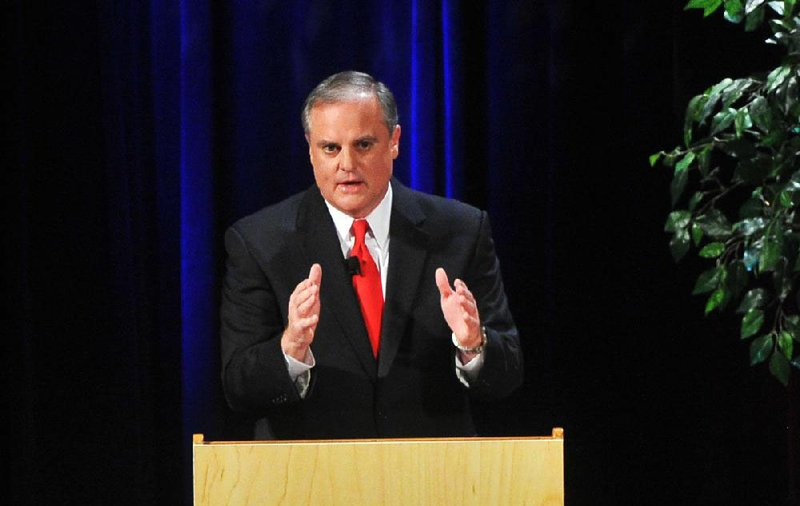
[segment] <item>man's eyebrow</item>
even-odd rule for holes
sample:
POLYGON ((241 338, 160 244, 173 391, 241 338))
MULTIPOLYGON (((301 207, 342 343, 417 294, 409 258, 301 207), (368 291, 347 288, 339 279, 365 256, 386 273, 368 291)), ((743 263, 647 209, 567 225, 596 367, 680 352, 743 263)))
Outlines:
POLYGON ((338 145, 338 143, 328 140, 324 139, 320 139, 316 144, 317 146, 321 147, 329 145, 338 145))
POLYGON ((373 142, 377 142, 377 137, 372 135, 365 135, 365 136, 357 138, 354 143, 357 143, 365 141, 373 142))

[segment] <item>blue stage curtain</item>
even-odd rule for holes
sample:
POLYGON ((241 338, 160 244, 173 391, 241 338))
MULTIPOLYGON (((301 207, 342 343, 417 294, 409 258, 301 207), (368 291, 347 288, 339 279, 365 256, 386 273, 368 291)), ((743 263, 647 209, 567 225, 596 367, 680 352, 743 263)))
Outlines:
MULTIPOLYGON (((385 82, 396 93, 403 132, 395 176, 415 188, 456 198, 493 210, 500 253, 510 265, 511 227, 506 224, 520 201, 536 195, 515 196, 508 184, 530 189, 526 181, 544 168, 526 166, 508 155, 516 152, 508 115, 531 109, 527 78, 512 61, 516 34, 530 30, 530 18, 507 15, 516 2, 468 5, 453 1, 256 2, 164 1, 121 1, 48 5, 14 2, 8 25, 13 106, 7 118, 16 156, 10 180, 14 248, 10 257, 17 268, 13 351, 20 360, 8 364, 14 402, 21 406, 17 452, 22 456, 11 491, 15 504, 68 503, 144 504, 188 502, 191 433, 202 432, 209 438, 240 436, 241 421, 227 412, 219 384, 217 295, 224 257, 221 233, 235 220, 314 183, 299 117, 303 99, 319 80, 342 69, 363 70, 385 82), (46 415, 55 411, 66 416, 49 435, 46 415), (94 482, 98 462, 110 462, 94 482)), ((485 430, 498 432, 525 432, 525 418, 519 414, 485 430)), ((532 142, 536 125, 524 135, 532 142)))
POLYGON ((314 184, 299 115, 304 97, 322 78, 349 68, 371 73, 395 91, 403 130, 395 176, 416 189, 460 199, 489 211, 512 311, 521 332, 526 360, 526 384, 506 402, 475 405, 479 429, 486 435, 546 434, 556 424, 567 428, 567 491, 574 504, 649 504, 655 491, 663 504, 784 504, 789 486, 787 439, 798 423, 783 416, 794 404, 773 379, 746 364, 746 350, 728 344, 726 328, 702 317, 702 305, 688 295, 696 274, 691 266, 674 266, 661 228, 668 209, 668 176, 646 168, 647 154, 679 142, 683 108, 690 97, 726 75, 739 76, 777 64, 769 50, 735 50, 748 35, 727 23, 684 14, 679 3, 506 0, 476 2, 404 0, 298 1, 126 0, 58 2, 14 0, 4 3, 3 33, 4 164, 2 169, 4 334, 2 401, 11 471, 5 492, 11 504, 190 505, 192 432, 214 439, 247 438, 247 421, 229 412, 221 393, 217 309, 224 262, 223 231, 237 219, 314 184))

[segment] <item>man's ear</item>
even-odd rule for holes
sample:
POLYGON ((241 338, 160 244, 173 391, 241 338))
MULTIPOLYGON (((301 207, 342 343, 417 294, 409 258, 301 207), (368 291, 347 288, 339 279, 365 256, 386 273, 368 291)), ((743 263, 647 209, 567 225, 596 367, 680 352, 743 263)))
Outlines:
POLYGON ((399 124, 395 126, 395 127, 390 139, 391 147, 391 152, 393 159, 396 159, 399 154, 399 143, 401 135, 401 128, 399 124))

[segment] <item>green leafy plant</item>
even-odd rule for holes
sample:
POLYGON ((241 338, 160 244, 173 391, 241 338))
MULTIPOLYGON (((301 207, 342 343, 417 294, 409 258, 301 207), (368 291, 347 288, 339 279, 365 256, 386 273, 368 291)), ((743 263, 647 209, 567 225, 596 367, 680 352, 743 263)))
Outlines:
POLYGON ((739 79, 725 79, 691 99, 686 110, 683 145, 651 156, 650 165, 662 164, 674 171, 671 186, 672 208, 664 229, 671 234, 670 249, 677 262, 691 250, 714 264, 698 276, 693 294, 708 294, 704 313, 733 309, 741 317, 740 338, 750 340, 750 365, 768 363, 770 372, 786 386, 793 368, 800 368, 800 11, 798 0, 690 0, 684 9, 702 9, 707 17, 722 7, 726 20, 744 25, 746 31, 754 31, 767 23, 771 32, 766 42, 785 48, 786 53, 778 67, 767 73, 739 79))

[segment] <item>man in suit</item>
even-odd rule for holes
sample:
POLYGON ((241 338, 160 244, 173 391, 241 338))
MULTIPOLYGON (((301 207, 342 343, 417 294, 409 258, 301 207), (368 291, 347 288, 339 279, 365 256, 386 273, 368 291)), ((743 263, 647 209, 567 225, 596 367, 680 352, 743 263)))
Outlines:
POLYGON ((497 398, 507 395, 522 383, 523 368, 518 336, 507 303, 486 213, 459 202, 410 190, 392 177, 392 165, 399 153, 400 128, 393 96, 384 85, 363 72, 341 72, 321 82, 307 98, 302 117, 316 186, 238 221, 225 232, 227 259, 221 306, 222 382, 229 406, 256 418, 254 439, 291 439, 465 436, 475 435, 468 398, 497 398))

